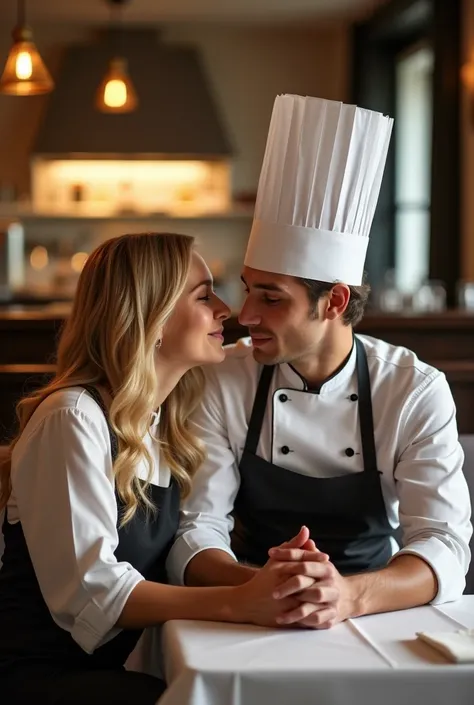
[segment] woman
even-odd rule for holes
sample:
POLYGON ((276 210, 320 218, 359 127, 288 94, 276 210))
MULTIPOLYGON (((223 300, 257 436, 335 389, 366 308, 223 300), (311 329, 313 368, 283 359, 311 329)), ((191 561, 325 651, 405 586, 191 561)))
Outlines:
POLYGON ((163 691, 164 683, 148 675, 127 672, 122 667, 144 628, 176 617, 277 624, 281 613, 299 604, 293 597, 277 601, 272 598, 273 589, 284 580, 279 564, 270 564, 244 586, 220 588, 185 588, 166 585, 165 560, 177 527, 180 496, 185 496, 204 452, 186 420, 199 400, 201 377, 198 366, 223 360, 222 326, 230 310, 213 292, 211 276, 202 258, 193 250, 193 238, 181 235, 141 234, 121 236, 103 243, 90 256, 80 277, 74 303, 59 344, 56 376, 48 385, 19 403, 20 432, 11 445, 11 460, 2 468, 0 508, 7 506, 4 524, 5 548, 0 580, 0 692, 8 692, 12 703, 112 705, 152 705, 163 691))

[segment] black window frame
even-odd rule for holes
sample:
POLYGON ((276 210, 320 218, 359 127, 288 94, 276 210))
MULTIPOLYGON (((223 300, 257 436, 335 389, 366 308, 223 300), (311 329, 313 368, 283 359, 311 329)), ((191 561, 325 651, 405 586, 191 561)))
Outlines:
MULTIPOLYGON (((457 283, 460 277, 462 253, 461 223, 460 124, 461 26, 463 0, 392 0, 372 14, 368 19, 353 26, 352 39, 352 101, 358 105, 396 117, 395 102, 396 97, 395 78, 396 60, 400 53, 416 43, 424 42, 432 46, 434 59, 433 76, 433 110, 431 176, 431 201, 429 278, 443 281, 446 285, 448 306, 455 305, 457 283)), ((395 242, 395 136, 388 154, 386 169, 372 229, 367 261, 368 280, 375 286, 381 283, 384 272, 394 266, 395 242)))

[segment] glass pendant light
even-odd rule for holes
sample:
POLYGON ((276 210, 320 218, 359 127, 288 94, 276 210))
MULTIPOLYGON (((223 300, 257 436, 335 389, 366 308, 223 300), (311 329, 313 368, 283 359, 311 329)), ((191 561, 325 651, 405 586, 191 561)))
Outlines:
POLYGON ((17 25, 12 32, 13 44, 10 50, 0 82, 0 93, 21 96, 46 94, 52 91, 54 87, 54 83, 33 41, 31 29, 26 26, 25 9, 25 0, 17 0, 17 10, 18 16, 17 25))
POLYGON ((126 59, 119 57, 115 57, 110 61, 108 70, 101 83, 98 87, 96 105, 101 112, 124 113, 131 112, 137 107, 138 102, 136 93, 130 78, 127 72, 127 63, 126 59))
MULTIPOLYGON (((134 111, 138 104, 138 100, 137 95, 127 69, 127 62, 125 58, 120 56, 115 56, 110 60, 108 69, 98 88, 96 98, 96 106, 99 111, 109 113, 128 113, 134 111)), ((122 5, 128 0, 108 0, 111 5, 112 9, 121 10, 122 5)))

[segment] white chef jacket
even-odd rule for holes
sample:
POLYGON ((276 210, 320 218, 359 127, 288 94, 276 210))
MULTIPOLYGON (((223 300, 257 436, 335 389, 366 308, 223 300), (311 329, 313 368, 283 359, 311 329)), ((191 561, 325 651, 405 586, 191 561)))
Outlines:
MULTIPOLYGON (((438 579, 438 592, 433 603, 455 600, 462 594, 470 559, 469 541, 472 533, 469 492, 462 470, 464 455, 458 440, 455 404, 444 374, 419 360, 412 351, 366 336, 359 336, 365 347, 370 375, 377 460, 388 520, 394 529, 400 525, 403 539, 402 553, 418 555, 432 567, 438 579)), ((227 349, 226 359, 221 365, 206 368, 207 385, 204 401, 194 417, 195 428, 206 445, 207 459, 195 475, 192 492, 182 508, 179 532, 168 558, 168 571, 172 582, 183 583, 185 567, 195 555, 205 549, 218 548, 235 557, 230 547, 230 533, 233 528, 232 511, 240 483, 238 467, 243 450, 261 368, 254 360, 248 338, 227 349)), ((363 471, 363 465, 358 406, 350 397, 357 392, 356 349, 355 344, 346 364, 323 384, 318 392, 308 391, 305 381, 290 364, 280 364, 274 372, 257 452, 259 456, 292 472, 322 478, 363 471), (351 447, 356 453, 350 457, 344 452, 351 447), (278 398, 283 393, 289 398, 284 403, 278 398), (285 445, 293 452, 281 453, 285 445)))
MULTIPOLYGON (((127 562, 118 562, 114 554, 118 544, 117 513, 109 430, 102 411, 94 399, 81 386, 52 393, 34 412, 14 449, 12 457, 12 493, 7 506, 7 518, 10 523, 20 522, 43 597, 55 622, 69 633, 88 654, 114 637, 121 629, 114 627, 134 586, 145 578, 127 562)), ((158 422, 157 414, 144 441, 155 464, 151 484, 169 487, 171 471, 160 462, 158 442, 153 438, 158 422)), ((146 480, 148 469, 144 462, 135 470, 138 477, 146 480)))

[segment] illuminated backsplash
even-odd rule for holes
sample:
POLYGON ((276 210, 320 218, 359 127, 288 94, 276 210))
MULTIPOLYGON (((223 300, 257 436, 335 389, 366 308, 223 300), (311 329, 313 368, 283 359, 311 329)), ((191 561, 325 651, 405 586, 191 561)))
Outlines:
POLYGON ((222 161, 113 160, 57 160, 38 157, 32 161, 32 203, 34 212, 52 214, 78 214, 86 216, 102 216, 133 213, 142 214, 164 213, 178 215, 216 213, 229 211, 231 195, 229 163, 222 161))

